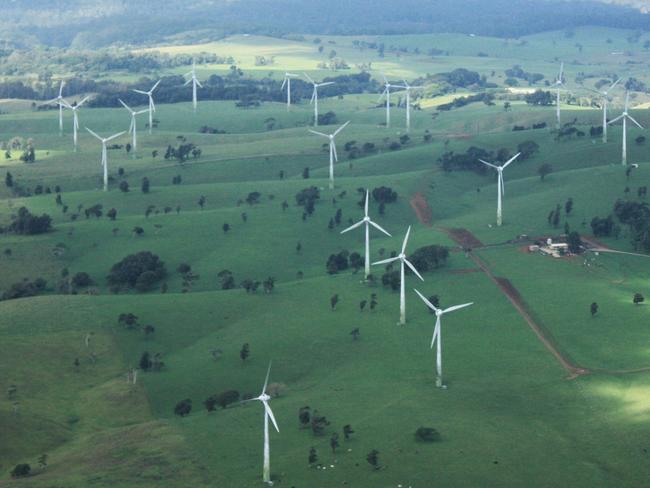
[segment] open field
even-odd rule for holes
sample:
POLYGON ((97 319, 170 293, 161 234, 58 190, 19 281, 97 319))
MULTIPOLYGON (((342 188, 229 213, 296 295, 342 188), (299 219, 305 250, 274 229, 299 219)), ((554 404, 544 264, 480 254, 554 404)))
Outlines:
MULTIPOLYGON (((599 110, 564 105, 563 120, 575 119, 586 136, 558 142, 549 128, 512 132, 514 124, 554 123, 554 108, 474 104, 437 115, 435 99, 412 112, 411 139, 392 151, 389 146, 404 134, 404 109, 393 107, 393 128, 381 127, 385 114, 373 93, 321 100, 321 112, 335 111, 338 123, 352 122, 336 139, 339 153, 334 191, 327 190, 328 162, 322 139, 306 131, 313 108, 270 103, 251 109, 236 108, 234 102, 201 102, 197 115, 187 103, 157 106, 159 125, 149 136, 142 120, 136 159, 121 149, 109 150, 110 192, 101 192, 100 146, 82 127, 108 134, 128 128, 128 113, 122 109, 80 109, 80 151, 73 153, 69 112, 63 138, 59 137, 56 111, 34 112, 16 102, 0 119, 0 140, 32 136, 38 152, 35 164, 0 158, 0 177, 9 171, 20 188, 60 187, 65 214, 52 193, 19 198, 0 181, 0 227, 22 206, 52 216, 54 231, 37 236, 0 235, 0 275, 0 292, 25 279, 46 278, 49 288, 40 296, 0 302, 0 487, 207 486, 244 487, 261 485, 263 411, 257 403, 206 412, 203 400, 228 389, 258 395, 269 361, 273 361, 271 382, 285 383, 287 391, 271 402, 281 433, 271 432, 271 471, 279 487, 497 486, 502 487, 643 487, 650 476, 650 348, 647 344, 650 307, 632 304, 633 293, 649 294, 650 259, 614 254, 558 259, 522 252, 522 244, 507 243, 521 234, 536 237, 561 234, 564 224, 588 236, 592 217, 608 215, 618 197, 638 201, 637 188, 650 183, 649 146, 633 142, 642 130, 629 129, 629 160, 640 165, 627 177, 620 163, 621 129, 613 126, 607 145, 587 134, 602 118, 599 110), (413 226, 408 252, 434 243, 452 248, 447 265, 424 274, 425 283, 407 275, 407 326, 398 327, 399 295, 381 284, 382 269, 375 269, 377 285, 360 283, 361 273, 327 274, 327 257, 342 250, 363 252, 363 232, 338 233, 363 216, 358 189, 390 186, 399 196, 380 216, 378 203, 372 199, 370 213, 393 237, 372 233, 372 260, 398 252, 407 226, 413 226), (539 151, 527 160, 514 162, 505 173, 504 226, 495 227, 496 175, 442 170, 437 160, 447 151, 462 153, 472 146, 513 152, 525 140, 539 144, 539 151), (167 290, 113 294, 105 278, 114 262, 143 249, 158 254, 168 267, 167 290), (561 352, 590 373, 571 378, 499 288, 443 230, 464 228, 485 246, 472 250, 495 276, 509 280, 520 293, 530 314, 561 352), (437 294, 443 306, 473 301, 475 305, 443 319, 443 368, 448 389, 435 389, 434 356, 429 347, 435 319, 411 290, 415 286, 427 296, 437 294), (274 292, 249 294, 242 289, 220 290, 218 272, 229 269, 237 281, 276 278, 274 292), (88 273, 95 282, 92 295, 58 293, 62 270, 88 273), (136 386, 126 384, 127 369, 137 366, 143 351, 161 354, 166 366, 159 372, 140 372, 136 386), (322 437, 299 427, 298 409, 307 405, 331 421, 322 437), (162 157, 168 145, 179 145, 179 135, 202 149, 201 155, 182 163, 162 157), (322 189, 314 214, 304 220, 294 195, 312 184, 322 189), (118 316, 129 311, 156 328, 152 335, 118 326, 118 316), (574 208, 555 229, 547 221, 547 213, 572 198, 574 208), (332 454, 328 439, 348 423, 356 432, 332 454), (438 429, 442 440, 430 444, 417 441, 413 433, 421 425, 438 429), (13 481, 8 472, 20 462, 30 462, 36 475, 13 481), (344 145, 373 143, 376 150, 350 160, 344 145), (187 262, 198 277, 188 289, 176 268, 187 262), (174 405, 187 397, 194 402, 190 416, 174 416, 174 405), (419 222, 410 201, 415 194, 431 222, 419 222), (383 469, 373 471, 365 456, 377 448, 383 469), (315 446, 322 469, 308 466, 309 448, 315 446), (82 210, 101 203, 104 215, 86 218, 82 210), (373 292, 378 296, 376 310, 359 309, 373 292), (537 167, 550 162, 554 171, 541 181, 537 167), (199 134, 204 125, 226 130, 225 134, 199 134), (250 343, 250 357, 243 362, 238 355, 243 343, 250 343), (261 193, 259 204, 243 203, 251 191, 261 193), (342 211, 342 223, 327 229, 338 208, 342 211), (36 459, 47 453, 48 468, 39 470, 36 459), (149 194, 139 190, 144 176, 152 182, 149 194), (596 300, 600 312, 592 318, 588 307, 596 300), (104 216, 112 207, 118 211, 115 222, 104 216), (117 189, 122 180, 131 185, 128 194, 117 189), (330 310, 330 296, 341 298, 335 310, 330 310), (210 352, 216 348, 224 352, 216 361, 210 352), (358 341, 349 333, 359 327, 358 341)), ((403 36, 380 39, 387 44, 410 46, 410 54, 373 59, 373 72, 413 78, 462 66, 488 71, 518 63, 551 77, 557 68, 551 47, 571 59, 580 41, 588 66, 566 66, 570 77, 583 70, 646 78, 647 52, 634 49, 635 64, 611 61, 601 49, 602 34, 583 29, 567 40, 560 32, 530 37, 527 44, 456 36, 403 36), (434 46, 451 54, 433 58, 411 52, 434 46), (477 58, 478 46, 491 57, 477 58)), ((314 43, 242 36, 209 45, 164 47, 169 52, 213 52, 234 57, 253 72, 255 55, 276 56, 275 66, 256 74, 277 76, 281 70, 312 70, 320 59, 314 43)), ((322 36, 349 62, 363 62, 370 54, 352 46, 352 39, 322 36)), ((601 239, 613 249, 633 251, 626 228, 618 238, 601 239)), ((627 32, 611 30, 609 49, 625 49, 627 32)), ((646 109, 631 111, 640 124, 650 126, 646 109)))

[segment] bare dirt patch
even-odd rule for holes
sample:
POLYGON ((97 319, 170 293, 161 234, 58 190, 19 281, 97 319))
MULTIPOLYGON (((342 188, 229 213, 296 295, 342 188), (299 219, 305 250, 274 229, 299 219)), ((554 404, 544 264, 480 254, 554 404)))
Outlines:
POLYGON ((443 228, 443 230, 458 244, 465 249, 472 249, 484 247, 484 244, 469 231, 465 229, 461 228, 443 228))
POLYGON ((410 204, 415 212, 418 219, 421 223, 427 226, 431 226, 432 220, 432 211, 428 204, 427 200, 421 192, 417 192, 410 200, 410 204))

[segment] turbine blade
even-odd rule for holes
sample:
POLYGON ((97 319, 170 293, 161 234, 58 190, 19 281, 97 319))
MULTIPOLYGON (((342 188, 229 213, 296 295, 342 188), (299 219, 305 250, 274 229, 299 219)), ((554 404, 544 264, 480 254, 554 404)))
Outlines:
POLYGON ((314 134, 319 135, 324 137, 329 138, 329 135, 310 129, 308 129, 308 131, 314 134))
POLYGON ((421 293, 416 289, 414 289, 414 290, 422 300, 428 307, 434 311, 438 311, 439 309, 435 306, 421 293))
POLYGON ((132 91, 140 94, 147 95, 148 95, 148 92, 143 91, 141 90, 133 89, 132 91))
POLYGON ((431 349, 433 349, 436 339, 439 339, 441 323, 441 317, 438 315, 436 319, 436 324, 434 328, 434 331, 431 344, 431 349))
POLYGON ((108 142, 121 136, 126 133, 126 131, 122 131, 109 137, 105 139, 105 142, 108 142))
POLYGON ((334 84, 334 82, 323 82, 318 84, 316 84, 320 87, 334 84))
POLYGON ((331 142, 334 157, 334 161, 337 162, 338 162, 338 157, 336 147, 336 145, 333 139, 331 142))
POLYGON ((345 229, 342 232, 341 230, 341 234, 347 233, 347 232, 357 228, 361 226, 364 222, 363 220, 362 220, 345 229))
POLYGON ((622 78, 619 78, 609 87, 608 92, 610 91, 618 85, 622 80, 622 78))
POLYGON ((421 281, 424 281, 424 279, 417 270, 411 262, 406 259, 404 259, 404 263, 408 266, 421 281))
POLYGON ((267 401, 263 401, 262 403, 263 403, 267 416, 268 415, 272 422, 277 432, 279 433, 280 431, 273 413, 267 401))
POLYGON ((629 104, 629 91, 626 92, 625 107, 625 112, 629 111, 628 110, 629 104))
POLYGON ((639 127, 639 128, 643 129, 645 128, 632 117, 633 116, 628 115, 628 117, 633 123, 639 127))
POLYGON ((368 222, 377 229, 384 233, 385 234, 390 237, 392 237, 390 233, 389 233, 384 229, 373 221, 371 220, 368 222))
POLYGON ((81 106, 85 103, 90 99, 90 96, 86 96, 86 97, 81 100, 81 101, 77 103, 77 108, 81 106))
POLYGON ((467 307, 473 305, 473 302, 469 302, 471 303, 467 303, 450 307, 444 310, 443 311, 442 313, 444 314, 467 307))
POLYGON ((402 255, 405 251, 408 241, 411 229, 411 226, 409 226, 406 233, 401 250, 402 255))
POLYGON ((100 140, 104 140, 101 137, 90 129, 86 127, 86 130, 95 137, 100 140))
POLYGON ((158 80, 150 90, 149 93, 153 93, 154 90, 158 87, 162 80, 158 80))
POLYGON ((517 153, 517 154, 507 161, 502 167, 504 169, 519 157, 521 153, 517 153))
POLYGON ((281 89, 284 89, 285 85, 286 85, 288 77, 287 79, 286 74, 283 82, 281 86, 281 89))
POLYGON ((192 79, 190 79, 186 81, 183 86, 187 86, 188 85, 194 80, 192 79))
POLYGON ((129 112, 133 113, 133 111, 125 102, 120 99, 118 99, 118 100, 122 106, 128 110, 129 112))
POLYGON ((343 130, 350 122, 351 121, 348 121, 345 123, 335 131, 333 135, 335 136, 343 130))
POLYGON ((495 165, 487 162, 481 159, 479 159, 479 161, 486 165, 491 167, 495 169, 498 169, 498 166, 495 165))
POLYGON ((617 122, 625 117, 625 115, 623 114, 608 122, 608 125, 611 125, 617 122))
POLYGON ((272 363, 270 360, 269 365, 267 371, 267 373, 263 387, 261 394, 265 394, 267 388, 270 375, 271 367, 272 363))
POLYGON ((364 211, 365 217, 368 217, 369 207, 369 191, 367 188, 366 192, 364 208, 364 211))
POLYGON ((195 81, 199 88, 203 88, 203 86, 200 82, 199 80, 195 79, 195 81))
POLYGON ((315 81, 305 72, 303 72, 304 76, 306 77, 309 82, 315 85, 315 81))
POLYGON ((391 258, 383 260, 376 262, 370 264, 374 265, 377 265, 388 264, 399 260, 401 258, 397 257, 393 257, 395 258, 391 258))

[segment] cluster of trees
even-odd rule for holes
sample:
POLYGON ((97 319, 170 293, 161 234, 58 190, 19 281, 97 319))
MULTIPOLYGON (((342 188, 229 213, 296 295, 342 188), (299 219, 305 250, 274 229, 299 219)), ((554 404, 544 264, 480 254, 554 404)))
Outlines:
POLYGON ((33 214, 25 207, 21 207, 16 215, 13 215, 11 223, 4 229, 0 228, 0 231, 2 231, 24 235, 33 235, 45 233, 51 230, 52 224, 52 218, 47 214, 43 214, 39 216, 33 214))
POLYGON ((297 205, 303 207, 306 215, 311 215, 315 210, 315 206, 316 202, 320 199, 320 190, 316 186, 312 186, 302 190, 296 194, 295 198, 297 205))
POLYGON ((449 250, 446 246, 432 245, 428 245, 417 249, 408 259, 415 267, 419 272, 425 272, 433 270, 445 265, 449 255, 449 250))
POLYGON ((202 154, 202 150, 194 144, 183 141, 176 147, 171 146, 173 145, 168 145, 164 155, 165 160, 175 159, 181 164, 185 162, 191 156, 195 159, 199 158, 202 154))
POLYGON ((128 256, 112 266, 108 275, 107 279, 112 291, 116 293, 125 288, 134 288, 139 291, 144 291, 148 290, 157 282, 163 279, 167 274, 164 262, 160 260, 158 256, 148 251, 144 251, 128 256))
MULTIPOLYGON (((471 171, 483 175, 487 173, 487 166, 481 163, 479 159, 487 161, 505 162, 514 155, 511 151, 506 148, 502 148, 495 152, 489 151, 472 145, 465 153, 455 153, 451 151, 446 152, 438 159, 444 171, 471 171)), ((519 160, 524 161, 530 158, 539 151, 539 146, 535 141, 529 140, 518 144, 517 148, 517 152, 521 153, 519 160)))
POLYGON ((330 255, 326 263, 326 269, 329 274, 336 274, 351 268, 356 272, 364 266, 365 262, 364 258, 359 253, 355 252, 350 253, 348 250, 341 250, 340 252, 330 255))
POLYGON ((628 226, 631 239, 635 249, 641 249, 645 251, 650 251, 650 208, 646 202, 625 201, 618 199, 614 205, 614 213, 621 223, 628 226))
POLYGON ((504 71, 507 78, 505 81, 505 83, 511 86, 515 86, 518 84, 517 79, 525 80, 530 86, 544 79, 544 75, 540 73, 533 73, 525 72, 520 65, 516 65, 511 68, 504 71))
POLYGON ((526 103, 531 105, 548 106, 555 104, 555 98, 550 91, 537 90, 533 93, 525 95, 525 99, 526 103))
POLYGON ((0 300, 8 300, 29 297, 35 296, 45 291, 48 282, 42 278, 38 278, 32 281, 27 279, 13 284, 0 296, 0 300))
POLYGON ((494 101, 495 95, 491 93, 484 92, 478 94, 460 97, 456 98, 451 102, 444 104, 439 105, 437 108, 438 111, 448 111, 454 108, 459 108, 471 104, 471 103, 482 102, 487 106, 494 105, 494 101))

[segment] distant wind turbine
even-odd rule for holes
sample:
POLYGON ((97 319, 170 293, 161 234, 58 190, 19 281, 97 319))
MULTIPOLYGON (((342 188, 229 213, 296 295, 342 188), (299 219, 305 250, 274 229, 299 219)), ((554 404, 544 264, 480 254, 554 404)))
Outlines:
POLYGON ((153 93, 158 86, 162 82, 160 80, 155 83, 153 87, 148 91, 136 90, 135 88, 133 91, 140 94, 147 95, 149 102, 149 133, 152 134, 153 120, 153 114, 156 110, 153 98, 153 93))
POLYGON ((469 306, 474 304, 473 302, 460 305, 453 306, 446 309, 441 309, 435 306, 424 296, 416 289, 414 290, 428 307, 435 312, 436 320, 433 336, 431 344, 431 349, 437 341, 436 364, 436 369, 437 373, 436 382, 436 387, 443 387, 442 379, 441 340, 441 319, 443 315, 469 306))
POLYGON ((391 88, 400 88, 404 90, 405 86, 399 85, 395 85, 390 83, 385 76, 383 76, 384 80, 384 90, 380 96, 378 102, 385 97, 386 103, 386 127, 390 127, 390 102, 391 88))
POLYGON ((627 165, 627 120, 629 120, 640 128, 645 129, 628 113, 629 103, 629 90, 626 94, 625 106, 623 114, 609 122, 609 124, 613 124, 622 119, 623 130, 622 143, 622 165, 627 165))
POLYGON ((63 99, 61 103, 68 109, 72 110, 73 114, 73 139, 74 151, 77 152, 78 140, 78 131, 79 127, 78 116, 77 110, 91 97, 86 97, 75 105, 71 105, 63 99))
POLYGON ((410 226, 409 226, 405 237, 403 243, 400 254, 398 256, 377 262, 371 264, 375 265, 388 264, 393 262, 400 261, 400 324, 403 325, 406 323, 405 296, 405 265, 409 267, 420 280, 425 281, 411 262, 407 260, 405 253, 411 228, 410 226))
POLYGON ((368 279, 370 272, 370 237, 369 235, 370 227, 371 225, 391 238, 391 234, 388 232, 369 218, 369 192, 367 189, 366 191, 364 218, 341 232, 342 235, 365 224, 365 278, 368 279))
POLYGON ((330 189, 334 189, 334 163, 338 162, 337 149, 336 151, 335 137, 351 122, 348 121, 331 134, 327 134, 309 129, 309 132, 329 139, 329 157, 330 161, 329 170, 329 183, 330 189))
POLYGON ((136 156, 137 146, 137 115, 143 114, 149 112, 151 109, 146 109, 138 111, 135 111, 131 108, 124 102, 119 98, 119 102, 128 110, 131 115, 131 121, 130 126, 128 131, 132 136, 132 148, 133 158, 137 157, 136 156))
POLYGON ((104 191, 108 191, 108 168, 107 147, 106 143, 126 133, 126 130, 106 138, 103 138, 88 128, 86 126, 86 130, 92 135, 102 142, 102 159, 101 163, 103 170, 103 179, 104 191))
POLYGON ((266 393, 271 369, 271 364, 270 362, 262 391, 258 397, 242 402, 243 403, 254 401, 260 401, 264 408, 264 441, 263 482, 271 486, 272 484, 270 473, 270 458, 269 435, 269 419, 271 420, 277 432, 279 433, 279 428, 269 404, 271 397, 266 393))
POLYGON ((291 101, 291 79, 299 77, 299 75, 287 72, 285 74, 284 80, 281 86, 281 89, 284 89, 285 85, 287 86, 287 111, 291 110, 290 109, 291 101))
POLYGON ((329 85, 334 84, 334 82, 325 82, 317 83, 306 73, 303 74, 313 86, 313 90, 312 95, 310 102, 314 104, 314 126, 318 126, 318 88, 329 85))
POLYGON ((59 92, 57 97, 45 103, 48 104, 57 103, 59 108, 59 131, 61 137, 63 134, 63 111, 64 105, 65 107, 67 103, 62 96, 64 86, 65 82, 62 80, 60 84, 59 92))
POLYGON ((411 110, 410 98, 411 90, 418 90, 426 88, 423 86, 410 86, 406 80, 403 80, 405 84, 401 87, 404 88, 406 92, 406 128, 407 132, 410 131, 411 122, 410 121, 410 108, 411 110))
POLYGON ((191 76, 191 78, 185 82, 184 87, 192 83, 192 90, 193 90, 192 94, 193 108, 195 113, 197 109, 197 85, 199 88, 203 88, 201 83, 198 80, 196 76, 195 62, 193 59, 192 64, 192 70, 183 76, 191 76))
POLYGON ((603 119, 603 143, 607 143, 607 137, 608 125, 607 114, 608 110, 609 94, 620 82, 623 78, 619 78, 605 90, 601 91, 588 88, 588 90, 600 95, 602 99, 603 119))
POLYGON ((556 124, 558 129, 561 127, 561 118, 560 97, 561 87, 563 86, 564 62, 562 62, 560 68, 559 74, 554 84, 556 87, 556 114, 557 120, 556 124))
POLYGON ((494 165, 483 160, 478 160, 486 165, 495 169, 498 171, 498 192, 497 215, 497 226, 502 226, 502 200, 505 190, 503 175, 503 170, 509 165, 516 159, 518 158, 521 153, 518 153, 501 166, 494 165))

